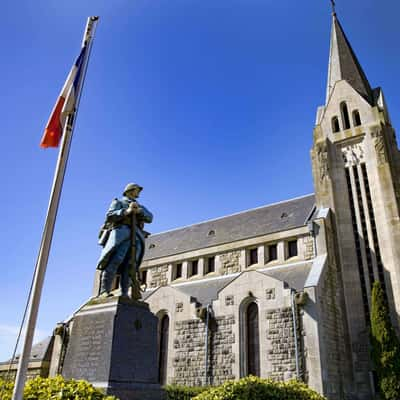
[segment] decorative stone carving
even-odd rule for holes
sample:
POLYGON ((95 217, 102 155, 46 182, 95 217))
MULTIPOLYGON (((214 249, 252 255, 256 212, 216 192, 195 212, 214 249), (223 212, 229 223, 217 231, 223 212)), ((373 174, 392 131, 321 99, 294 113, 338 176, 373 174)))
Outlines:
POLYGON ((225 296, 225 305, 228 306, 233 306, 234 304, 234 296, 232 295, 229 295, 225 296))
POLYGON ((318 160, 319 170, 320 181, 322 182, 328 175, 329 170, 328 161, 328 156, 327 147, 326 143, 322 144, 317 147, 317 156, 318 160))
POLYGON ((265 290, 266 294, 266 298, 267 300, 271 300, 275 299, 275 288, 269 288, 265 290))
POLYGON ((345 166, 345 167, 349 167, 360 164, 365 161, 364 160, 364 150, 363 146, 361 142, 357 142, 359 143, 355 143, 342 147, 341 152, 342 150, 342 155, 345 166))
POLYGON ((374 139, 374 143, 375 149, 377 156, 378 165, 380 165, 384 164, 388 162, 385 145, 384 139, 381 131, 377 130, 371 132, 371 135, 374 139))

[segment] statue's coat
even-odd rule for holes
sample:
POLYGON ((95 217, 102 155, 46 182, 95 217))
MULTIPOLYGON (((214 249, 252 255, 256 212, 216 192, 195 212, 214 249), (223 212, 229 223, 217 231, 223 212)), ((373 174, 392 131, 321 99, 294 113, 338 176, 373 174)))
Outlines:
MULTIPOLYGON (((130 226, 122 224, 112 229, 101 253, 97 266, 97 268, 102 270, 106 268, 110 257, 118 246, 125 241, 131 239, 131 231, 130 226)), ((120 199, 114 199, 112 202, 106 215, 107 222, 118 223, 124 219, 124 211, 127 210, 132 200, 124 196, 120 199)), ((145 241, 144 233, 138 224, 136 226, 136 234, 137 250, 136 258, 138 267, 140 264, 144 255, 144 239, 145 241)), ((136 214, 136 219, 151 224, 153 217, 152 213, 143 206, 138 204, 141 210, 139 214, 136 214)))

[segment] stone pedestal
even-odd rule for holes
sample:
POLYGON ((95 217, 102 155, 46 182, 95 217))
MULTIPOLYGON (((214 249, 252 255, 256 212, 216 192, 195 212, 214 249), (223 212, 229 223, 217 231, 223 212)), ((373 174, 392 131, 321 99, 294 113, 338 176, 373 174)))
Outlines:
POLYGON ((165 398, 158 382, 158 360, 157 329, 158 319, 150 312, 147 303, 134 301, 118 297, 113 297, 106 299, 94 299, 81 309, 74 317, 62 371, 64 378, 85 379, 97 387, 102 388, 109 394, 115 395, 122 400, 156 400, 165 398))

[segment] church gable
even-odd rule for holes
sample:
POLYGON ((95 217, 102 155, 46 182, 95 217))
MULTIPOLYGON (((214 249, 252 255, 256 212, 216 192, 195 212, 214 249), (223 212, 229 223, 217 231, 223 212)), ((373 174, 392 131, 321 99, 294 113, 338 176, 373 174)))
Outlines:
POLYGON ((328 102, 320 116, 318 123, 321 127, 323 136, 328 138, 333 142, 338 140, 342 140, 352 134, 350 130, 359 128, 362 125, 376 123, 376 113, 373 112, 373 108, 346 80, 342 80, 335 83, 328 102))

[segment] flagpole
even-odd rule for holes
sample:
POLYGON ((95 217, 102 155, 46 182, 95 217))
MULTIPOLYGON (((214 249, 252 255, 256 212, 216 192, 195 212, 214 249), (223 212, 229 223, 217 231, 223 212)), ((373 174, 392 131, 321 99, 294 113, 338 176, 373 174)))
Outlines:
POLYGON ((25 338, 17 372, 12 400, 22 400, 27 371, 37 319, 38 311, 43 285, 54 229, 62 187, 70 149, 74 126, 80 99, 89 59, 95 28, 97 24, 98 17, 89 17, 87 21, 82 43, 82 47, 86 45, 88 49, 85 61, 83 72, 77 88, 77 99, 76 106, 72 113, 68 115, 64 129, 53 182, 44 228, 38 256, 36 264, 32 291, 29 300, 29 308, 25 338))

